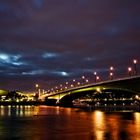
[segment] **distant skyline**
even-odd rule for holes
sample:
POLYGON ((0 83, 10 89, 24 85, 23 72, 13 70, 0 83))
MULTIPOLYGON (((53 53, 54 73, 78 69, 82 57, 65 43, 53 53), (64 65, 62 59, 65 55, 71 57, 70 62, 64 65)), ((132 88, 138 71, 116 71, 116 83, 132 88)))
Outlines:
POLYGON ((79 80, 83 74, 84 75, 93 81, 95 71, 101 76, 104 81, 109 77, 109 67, 113 65, 115 77, 127 76, 127 69, 129 66, 133 66, 133 58, 138 60, 137 68, 140 74, 140 1, 138 0, 95 0, 60 0, 62 1, 54 0, 20 0, 16 1, 6 0, 7 1, 2 0, 0 3, 0 80, 1 78, 0 89, 31 91, 35 90, 35 84, 38 83, 41 87, 41 88, 46 90, 56 85, 70 81, 74 78, 79 80))

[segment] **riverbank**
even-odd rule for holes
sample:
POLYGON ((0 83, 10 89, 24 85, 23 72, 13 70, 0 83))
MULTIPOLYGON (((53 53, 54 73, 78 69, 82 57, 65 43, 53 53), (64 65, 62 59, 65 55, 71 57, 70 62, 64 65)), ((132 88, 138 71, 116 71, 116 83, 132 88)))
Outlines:
POLYGON ((140 106, 97 106, 99 107, 95 106, 82 106, 78 107, 77 105, 77 108, 81 108, 81 109, 90 111, 97 110, 105 111, 109 112, 114 111, 129 111, 140 112, 140 106))
POLYGON ((37 101, 29 101, 31 102, 23 101, 18 102, 14 101, 7 101, 9 102, 5 101, 0 101, 0 105, 46 105, 46 103, 45 102, 37 101))
MULTIPOLYGON (((136 105, 138 106, 134 105, 136 106, 132 105, 134 106, 93 106, 90 105, 86 106, 62 106, 66 108, 68 107, 75 108, 79 108, 83 110, 92 111, 96 110, 107 111, 135 111, 140 112, 140 106, 136 105)), ((7 101, 9 102, 5 101, 0 101, 0 105, 6 106, 9 105, 33 105, 37 106, 40 105, 53 106, 57 106, 55 105, 49 105, 45 102, 39 101, 29 101, 31 102, 23 101, 18 102, 14 101, 7 101)))

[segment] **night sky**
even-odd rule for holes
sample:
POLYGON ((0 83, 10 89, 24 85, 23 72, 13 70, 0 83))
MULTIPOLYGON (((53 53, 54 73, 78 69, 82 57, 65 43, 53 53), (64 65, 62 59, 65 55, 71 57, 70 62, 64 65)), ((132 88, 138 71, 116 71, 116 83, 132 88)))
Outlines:
MULTIPOLYGON (((35 83, 39 83, 40 87, 46 90, 56 85, 56 86, 67 81, 71 82, 73 78, 80 80, 81 76, 84 75, 91 81, 93 81, 93 74, 95 70, 104 81, 108 78, 109 68, 112 64, 114 68, 114 74, 116 78, 118 77, 127 76, 127 68, 132 65, 132 59, 135 58, 140 62, 140 0, 0 0, 0 88, 5 89, 14 90, 31 91, 35 89, 35 83)), ((137 68, 140 70, 139 62, 137 68)))

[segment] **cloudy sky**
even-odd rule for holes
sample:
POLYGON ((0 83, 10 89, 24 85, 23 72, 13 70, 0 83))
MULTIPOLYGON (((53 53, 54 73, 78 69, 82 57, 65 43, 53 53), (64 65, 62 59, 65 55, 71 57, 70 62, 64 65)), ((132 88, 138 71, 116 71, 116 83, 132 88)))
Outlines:
MULTIPOLYGON (((72 81, 73 78, 80 80, 81 76, 84 75, 92 81, 93 79, 93 72, 96 71, 102 78, 104 80, 108 78, 108 70, 111 65, 115 68, 114 73, 116 77, 127 76, 127 67, 132 65, 132 59, 135 58, 140 61, 140 0, 63 0, 1 0, 0 3, 0 80, 0 88, 12 90, 15 89, 27 91, 34 90, 35 83, 39 83, 41 87, 47 90, 54 85, 58 85, 67 81, 72 81)), ((140 70, 139 64, 137 67, 140 70)))

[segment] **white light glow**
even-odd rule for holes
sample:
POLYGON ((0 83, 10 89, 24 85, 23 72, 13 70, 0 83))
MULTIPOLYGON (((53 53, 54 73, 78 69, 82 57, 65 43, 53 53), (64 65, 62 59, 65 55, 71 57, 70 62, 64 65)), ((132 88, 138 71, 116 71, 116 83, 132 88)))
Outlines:
POLYGON ((45 53, 41 56, 44 58, 54 58, 59 56, 59 54, 55 53, 45 53))
POLYGON ((45 73, 45 71, 43 70, 35 70, 27 72, 22 72, 22 75, 40 75, 45 73))

